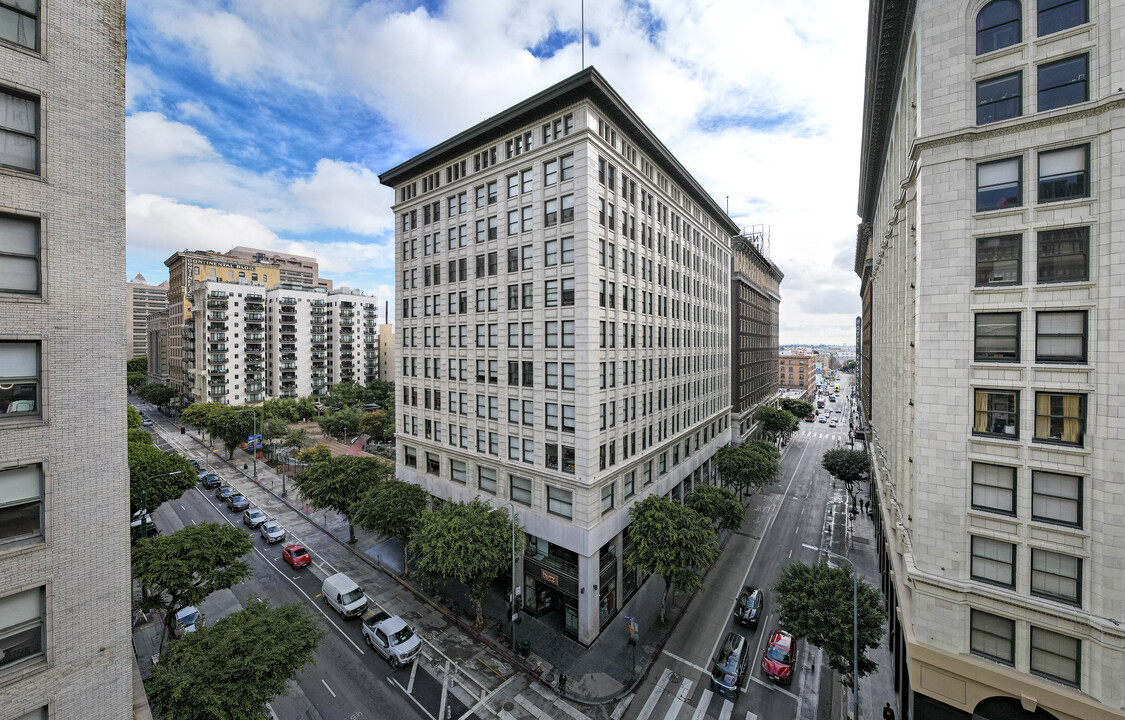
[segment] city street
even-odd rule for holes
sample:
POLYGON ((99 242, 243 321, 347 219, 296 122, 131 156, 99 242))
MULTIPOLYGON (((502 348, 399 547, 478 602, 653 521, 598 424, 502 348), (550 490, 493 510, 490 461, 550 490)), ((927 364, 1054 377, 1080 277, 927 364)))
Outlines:
POLYGON ((796 674, 790 686, 777 685, 763 676, 760 667, 762 651, 770 631, 778 627, 778 609, 772 596, 772 585, 784 567, 792 561, 816 562, 821 554, 812 548, 827 547, 835 534, 842 540, 845 530, 846 494, 819 465, 824 451, 847 445, 848 389, 844 380, 836 403, 826 403, 825 410, 842 419, 834 429, 826 423, 802 423, 783 453, 778 482, 752 498, 744 524, 728 543, 719 562, 726 566, 710 570, 700 594, 694 599, 623 716, 631 720, 672 720, 788 718, 810 719, 828 717, 831 685, 827 671, 821 671, 820 651, 799 641, 796 674), (711 661, 727 632, 732 630, 746 636, 754 650, 738 698, 729 699, 713 693, 710 680, 711 661), (757 629, 745 628, 733 620, 733 610, 740 589, 745 583, 765 589, 763 616, 757 629))

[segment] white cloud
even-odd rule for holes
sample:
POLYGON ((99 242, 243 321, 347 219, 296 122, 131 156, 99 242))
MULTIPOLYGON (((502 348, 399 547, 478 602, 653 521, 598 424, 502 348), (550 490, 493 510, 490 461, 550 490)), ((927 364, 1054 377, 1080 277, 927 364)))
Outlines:
POLYGON ((159 78, 150 68, 126 62, 126 111, 132 111, 137 108, 138 104, 158 94, 161 84, 159 78))
POLYGON ((308 178, 294 181, 290 189, 295 200, 303 206, 316 213, 322 224, 347 230, 354 233, 376 235, 393 229, 393 216, 387 208, 394 202, 393 191, 379 183, 378 178, 372 171, 359 165, 322 159, 317 164, 315 173, 308 178))
POLYGON ((179 250, 192 249, 226 249, 239 245, 271 249, 281 245, 280 238, 263 224, 245 216, 178 202, 174 199, 148 194, 134 195, 129 193, 126 204, 127 244, 132 247, 142 247, 149 251, 156 251, 166 256, 179 250))

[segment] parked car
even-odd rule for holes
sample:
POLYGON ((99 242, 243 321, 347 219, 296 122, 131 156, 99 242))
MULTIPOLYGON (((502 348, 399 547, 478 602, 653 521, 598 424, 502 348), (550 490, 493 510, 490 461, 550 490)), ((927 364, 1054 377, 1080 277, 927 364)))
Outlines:
POLYGON ((734 696, 738 694, 748 667, 749 657, 752 651, 744 636, 732 631, 727 634, 714 660, 711 672, 711 683, 717 693, 723 695, 734 696))
POLYGON ((284 529, 277 521, 271 520, 261 525, 260 530, 261 536, 270 544, 284 540, 287 534, 284 529))
POLYGON ((795 637, 783 630, 777 628, 771 634, 763 655, 761 665, 763 674, 768 678, 776 682, 787 685, 791 683, 797 657, 795 637))
POLYGON ((243 515, 243 523, 251 528, 257 528, 267 521, 269 518, 263 511, 258 508, 248 508, 243 515))
POLYGON ((194 469, 198 472, 200 471, 204 471, 202 464, 198 461, 194 459, 189 459, 189 462, 194 469))
POLYGON ((399 616, 382 611, 363 619, 362 632, 367 645, 375 650, 390 662, 393 667, 398 668, 410 663, 420 654, 421 642, 410 626, 399 616))
POLYGON ((298 544, 293 544, 283 547, 282 558, 291 565, 294 569, 298 569, 307 565, 311 564, 311 555, 307 549, 302 545, 298 544))
POLYGON ((322 584, 322 596, 325 603, 336 610, 344 618, 361 616, 367 607, 367 599, 361 587, 343 573, 338 573, 326 578, 322 584))
POLYGON ((152 420, 150 418, 144 417, 143 416, 141 423, 142 426, 152 426, 153 424, 152 420))
POLYGON ((191 633, 196 631, 197 627, 202 625, 203 617, 197 608, 193 606, 187 606, 176 613, 173 631, 175 636, 179 637, 186 633, 191 633))
POLYGON ((231 495, 238 494, 231 486, 221 485, 215 492, 215 497, 225 503, 231 495))
POLYGON ((220 487, 222 480, 218 475, 211 473, 204 473, 200 481, 205 489, 214 489, 220 487))
POLYGON ((741 624, 756 628, 760 618, 764 603, 763 590, 748 585, 743 587, 735 606, 735 616, 741 624))
POLYGON ((239 493, 234 493, 227 498, 227 503, 228 509, 234 512, 243 511, 249 507, 249 502, 247 498, 239 493))

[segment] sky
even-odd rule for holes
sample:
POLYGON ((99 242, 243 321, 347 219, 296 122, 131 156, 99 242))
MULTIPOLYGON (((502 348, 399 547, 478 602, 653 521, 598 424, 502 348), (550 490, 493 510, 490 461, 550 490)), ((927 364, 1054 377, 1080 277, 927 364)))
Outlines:
MULTIPOLYGON (((142 273, 151 284, 168 279, 164 260, 181 249, 227 251, 238 244, 317 257, 322 275, 382 300, 394 301, 393 192, 378 183, 378 174, 583 69, 581 0, 147 0, 127 5, 126 157, 127 277, 142 273)), ((780 343, 854 343, 854 322, 861 309, 854 260, 867 5, 864 0, 586 0, 584 63, 597 69, 738 225, 767 228, 770 259, 782 270, 780 343)))

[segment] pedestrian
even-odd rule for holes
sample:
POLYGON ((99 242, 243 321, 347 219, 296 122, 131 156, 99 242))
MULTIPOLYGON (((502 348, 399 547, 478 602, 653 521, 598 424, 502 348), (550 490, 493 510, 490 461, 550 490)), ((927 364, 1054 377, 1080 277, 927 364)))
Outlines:
POLYGON ((566 689, 567 679, 567 675, 564 673, 560 675, 558 683, 559 691, 560 694, 564 694, 566 689))
POLYGON ((895 712, 887 702, 883 711, 883 716, 884 720, 895 720, 895 712))

